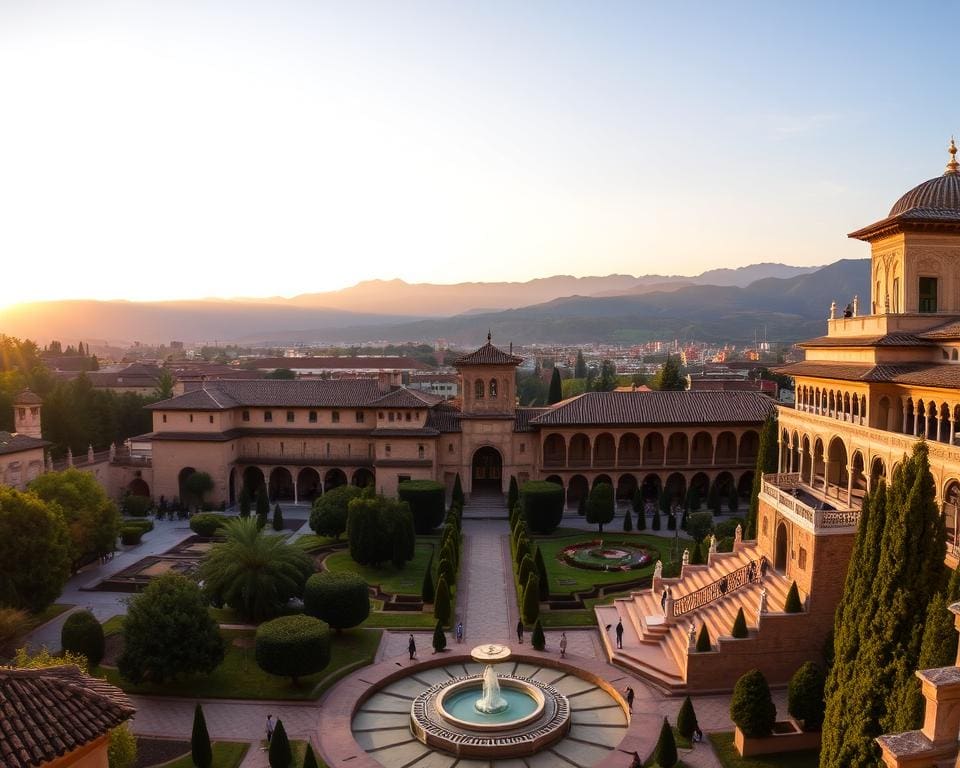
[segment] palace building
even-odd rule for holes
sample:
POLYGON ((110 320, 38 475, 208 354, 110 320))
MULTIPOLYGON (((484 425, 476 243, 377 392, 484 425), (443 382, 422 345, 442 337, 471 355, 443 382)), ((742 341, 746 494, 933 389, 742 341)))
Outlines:
POLYGON ((665 488, 679 500, 695 485, 704 496, 715 483, 726 495, 736 489, 744 498, 749 494, 759 442, 759 428, 772 407, 771 399, 756 392, 626 392, 586 393, 546 408, 517 407, 515 372, 522 359, 494 346, 488 334, 487 344, 456 360, 461 398, 454 401, 401 386, 396 375, 384 373, 378 379, 217 381, 152 406, 154 431, 142 438, 152 443, 150 472, 136 479, 149 483, 149 495, 170 500, 181 495, 181 482, 194 471, 208 472, 216 484, 210 500, 233 504, 244 486, 253 490, 265 484, 272 501, 305 502, 340 484, 374 485, 378 491, 392 495, 404 479, 436 479, 451 489, 458 473, 467 495, 502 494, 513 475, 520 481, 549 478, 565 487, 569 504, 578 503, 596 482, 611 482, 621 499, 630 499, 638 487, 651 498, 665 488))

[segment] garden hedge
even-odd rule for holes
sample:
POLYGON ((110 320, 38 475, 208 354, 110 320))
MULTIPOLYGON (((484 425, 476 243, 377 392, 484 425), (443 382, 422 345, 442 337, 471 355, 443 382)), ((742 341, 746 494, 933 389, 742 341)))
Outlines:
POLYGON ((409 504, 414 520, 416 534, 428 534, 439 526, 445 515, 445 489, 441 483, 429 480, 409 480, 398 484, 398 497, 409 504))
POLYGON ((128 526, 124 525, 120 529, 119 533, 122 544, 127 545, 135 545, 139 544, 145 531, 142 527, 136 526, 128 526))
POLYGON ((323 670, 330 662, 330 633, 328 625, 319 619, 303 615, 293 615, 278 618, 261 624, 257 629, 255 639, 255 657, 257 665, 269 674, 291 677, 295 685, 299 677, 310 675, 323 670))
POLYGON ((747 737, 765 737, 771 735, 776 719, 776 708, 772 699, 767 681, 759 670, 755 669, 743 675, 736 683, 731 700, 730 709, 731 719, 747 737))
POLYGON ((213 513, 201 513, 193 516, 190 520, 190 529, 199 536, 208 537, 214 536, 219 528, 226 522, 227 518, 221 515, 213 513))
POLYGON ((358 625, 368 618, 370 611, 369 585, 358 575, 350 572, 335 573, 323 572, 314 574, 306 582, 303 599, 305 614, 320 619, 338 631, 358 625))
POLYGON ((61 630, 61 644, 64 650, 82 655, 87 659, 90 668, 96 667, 103 658, 105 645, 104 631, 101 625, 91 612, 84 610, 69 614, 61 630))
POLYGON ((804 730, 810 731, 819 729, 823 722, 825 710, 824 692, 825 682, 825 673, 817 664, 808 661, 799 667, 790 680, 788 691, 788 713, 798 721, 802 721, 804 730))
POLYGON ((544 481, 528 481, 521 486, 520 501, 524 519, 532 532, 546 534, 552 533, 559 525, 563 516, 564 494, 563 487, 555 483, 544 481))

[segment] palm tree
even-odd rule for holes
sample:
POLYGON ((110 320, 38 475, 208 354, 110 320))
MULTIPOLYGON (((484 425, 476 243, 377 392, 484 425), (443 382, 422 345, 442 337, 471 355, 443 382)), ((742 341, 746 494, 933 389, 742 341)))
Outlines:
POLYGON ((291 598, 302 596, 305 580, 315 571, 311 559, 298 547, 287 543, 283 537, 262 533, 255 518, 242 518, 228 521, 223 528, 227 540, 213 547, 201 564, 200 575, 204 582, 204 589, 214 602, 228 605, 247 620, 260 621, 276 616, 291 598))

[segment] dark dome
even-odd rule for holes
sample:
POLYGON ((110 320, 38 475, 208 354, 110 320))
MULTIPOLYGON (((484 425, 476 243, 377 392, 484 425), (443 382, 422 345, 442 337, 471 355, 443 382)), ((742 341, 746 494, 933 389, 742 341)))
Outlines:
POLYGON ((960 164, 956 159, 957 148, 952 140, 950 148, 951 159, 944 174, 921 184, 909 191, 898 200, 890 211, 890 216, 895 216, 916 208, 932 208, 960 212, 960 164))

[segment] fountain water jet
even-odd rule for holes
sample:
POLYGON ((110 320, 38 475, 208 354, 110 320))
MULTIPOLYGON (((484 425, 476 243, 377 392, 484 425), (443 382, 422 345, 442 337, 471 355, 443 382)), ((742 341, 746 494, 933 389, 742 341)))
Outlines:
POLYGON ((485 668, 483 675, 483 695, 474 705, 479 712, 486 714, 495 714, 505 711, 509 705, 506 699, 501 696, 500 687, 494 667, 489 664, 485 668))

